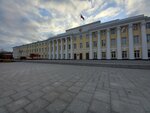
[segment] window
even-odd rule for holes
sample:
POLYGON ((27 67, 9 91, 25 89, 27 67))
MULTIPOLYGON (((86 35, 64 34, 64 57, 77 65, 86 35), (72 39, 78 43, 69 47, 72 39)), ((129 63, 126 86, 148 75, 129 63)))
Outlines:
POLYGON ((80 48, 83 48, 83 46, 81 42, 80 44, 80 48))
POLYGON ((147 34, 147 42, 150 43, 150 34, 147 34))
POLYGON ((76 40, 76 36, 75 35, 73 39, 74 39, 75 42, 76 40))
POLYGON ((124 25, 124 27, 121 27, 121 32, 124 33, 128 30, 127 29, 124 25))
POLYGON ((97 59, 97 52, 92 53, 94 54, 94 59, 97 59))
POLYGON ((69 52, 68 56, 70 60, 71 57, 71 54, 69 52))
POLYGON ((92 35, 95 39, 97 36, 97 32, 93 32, 92 35))
POLYGON ((65 54, 63 54, 63 59, 65 59, 65 54))
POLYGON ((150 23, 149 21, 146 25, 146 28, 149 29, 150 29, 150 23))
POLYGON ((89 42, 86 42, 86 48, 89 48, 89 42))
POLYGON ((133 24, 133 30, 138 30, 138 24, 133 24))
POLYGON ((139 36, 137 35, 135 36, 134 37, 134 44, 139 44, 140 40, 139 41, 139 36))
POLYGON ((116 39, 111 39, 111 46, 115 46, 116 44, 116 39))
POLYGON ((61 54, 59 54, 59 59, 61 59, 61 54))
POLYGON ((116 59, 116 52, 114 51, 111 52, 111 57, 112 59, 116 59))
POLYGON ((105 35, 106 33, 106 31, 104 30, 100 32, 103 34, 101 35, 105 35))
POLYGON ((150 60, 150 48, 148 51, 148 57, 150 60))
POLYGON ((86 38, 89 38, 89 34, 86 34, 86 38))
POLYGON ((111 34, 115 34, 116 33, 116 29, 114 28, 115 29, 111 29, 111 34))
POLYGON ((127 42, 127 38, 126 37, 122 37, 121 40, 121 44, 122 46, 126 46, 127 42))
POLYGON ((64 46, 64 51, 65 49, 65 44, 64 46))
POLYGON ((122 51, 122 58, 125 59, 127 58, 127 51, 122 51))
POLYGON ((69 50, 71 47, 69 43, 68 48, 69 50))
POLYGON ((136 59, 140 58, 140 50, 135 50, 134 53, 135 60, 136 59))
POLYGON ((97 47, 97 41, 94 41, 93 44, 94 47, 97 47))
POLYGON ((102 52, 102 59, 106 59, 106 52, 102 52))
POLYGON ((80 39, 82 39, 82 34, 80 34, 80 39))
POLYGON ((106 40, 102 40, 102 47, 105 47, 106 45, 106 40))
POLYGON ((74 44, 74 49, 76 49, 76 44, 74 44))

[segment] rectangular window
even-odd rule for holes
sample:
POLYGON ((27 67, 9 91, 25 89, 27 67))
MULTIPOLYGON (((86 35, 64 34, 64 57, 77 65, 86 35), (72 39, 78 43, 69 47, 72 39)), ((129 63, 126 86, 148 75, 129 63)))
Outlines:
POLYGON ((121 40, 121 44, 122 46, 126 46, 127 42, 127 38, 126 37, 122 37, 121 40))
POLYGON ((61 54, 59 54, 59 59, 61 59, 61 54))
POLYGON ((140 42, 139 36, 137 35, 135 36, 134 37, 134 44, 139 44, 140 42))
POLYGON ((80 44, 80 48, 83 48, 83 46, 81 42, 80 44))
POLYGON ((102 47, 105 47, 106 45, 106 40, 102 40, 101 44, 102 42, 102 47))
POLYGON ((89 34, 86 34, 86 38, 89 38, 89 34))
POLYGON ((116 59, 116 52, 114 51, 111 52, 111 57, 112 59, 116 59))
POLYGON ((97 41, 93 41, 93 47, 97 47, 97 41))
POLYGON ((149 29, 150 29, 150 22, 146 23, 146 28, 149 29))
POLYGON ((150 60, 150 48, 148 51, 148 57, 150 60))
POLYGON ((138 24, 133 24, 133 30, 138 30, 138 24))
POLYGON ((106 52, 102 52, 102 59, 106 59, 106 52))
POLYGON ((111 29, 111 34, 116 34, 116 29, 114 28, 115 29, 111 29))
POLYGON ((65 50, 65 44, 63 49, 65 50))
POLYGON ((147 34, 147 42, 150 43, 150 34, 147 34))
POLYGON ((74 44, 74 49, 76 49, 76 44, 74 44))
POLYGON ((82 34, 80 34, 80 39, 82 39, 82 34))
POLYGON ((69 52, 68 56, 69 60, 71 58, 71 54, 69 52))
POLYGON ((135 50, 134 53, 135 60, 136 59, 140 58, 140 50, 135 50))
POLYGON ((63 59, 65 59, 65 54, 63 54, 63 59))
POLYGON ((103 34, 101 35, 106 35, 106 31, 104 30, 100 32, 103 34))
POLYGON ((122 57, 123 59, 127 59, 127 51, 122 51, 122 57))
POLYGON ((86 48, 89 48, 89 42, 86 42, 86 48))
POLYGON ((93 32, 92 35, 93 38, 96 38, 97 36, 97 32, 93 32))
POLYGON ((68 49, 71 49, 70 43, 68 46, 68 49))
POLYGON ((94 54, 94 59, 97 59, 97 52, 92 53, 94 54))
POLYGON ((111 46, 115 46, 116 44, 116 39, 111 39, 111 46))

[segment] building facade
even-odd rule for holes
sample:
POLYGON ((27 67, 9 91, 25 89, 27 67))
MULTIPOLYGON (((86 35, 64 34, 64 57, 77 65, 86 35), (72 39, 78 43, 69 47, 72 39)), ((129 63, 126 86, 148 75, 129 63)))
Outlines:
POLYGON ((39 54, 39 58, 44 59, 150 59, 150 17, 149 17, 142 15, 138 15, 140 16, 136 16, 123 19, 119 19, 104 23, 101 23, 100 21, 85 25, 77 27, 72 29, 66 30, 66 32, 50 38, 46 40, 20 46, 17 46, 13 48, 13 55, 15 59, 19 58, 23 56, 28 58, 31 54, 39 54))

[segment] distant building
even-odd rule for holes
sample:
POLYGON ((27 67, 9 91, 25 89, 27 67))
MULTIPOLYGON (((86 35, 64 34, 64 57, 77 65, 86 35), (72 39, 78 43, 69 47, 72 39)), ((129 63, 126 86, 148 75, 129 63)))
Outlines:
POLYGON ((13 55, 12 52, 8 52, 2 51, 0 53, 0 59, 13 59, 13 55))
POLYGON ((38 54, 41 59, 150 59, 150 17, 149 17, 142 15, 138 15, 140 16, 136 16, 123 19, 119 19, 112 21, 104 23, 101 23, 100 21, 85 25, 77 27, 72 29, 66 30, 65 34, 60 34, 56 36, 50 38, 46 40, 20 46, 17 46, 13 48, 13 55, 16 59, 25 56, 23 57, 29 58, 31 54, 38 54))

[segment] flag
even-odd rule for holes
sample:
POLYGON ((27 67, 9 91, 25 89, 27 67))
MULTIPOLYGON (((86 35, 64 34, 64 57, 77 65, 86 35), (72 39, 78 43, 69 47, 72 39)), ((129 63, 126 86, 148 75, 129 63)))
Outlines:
POLYGON ((84 16, 83 18, 82 13, 80 16, 82 20, 84 20, 84 16))

